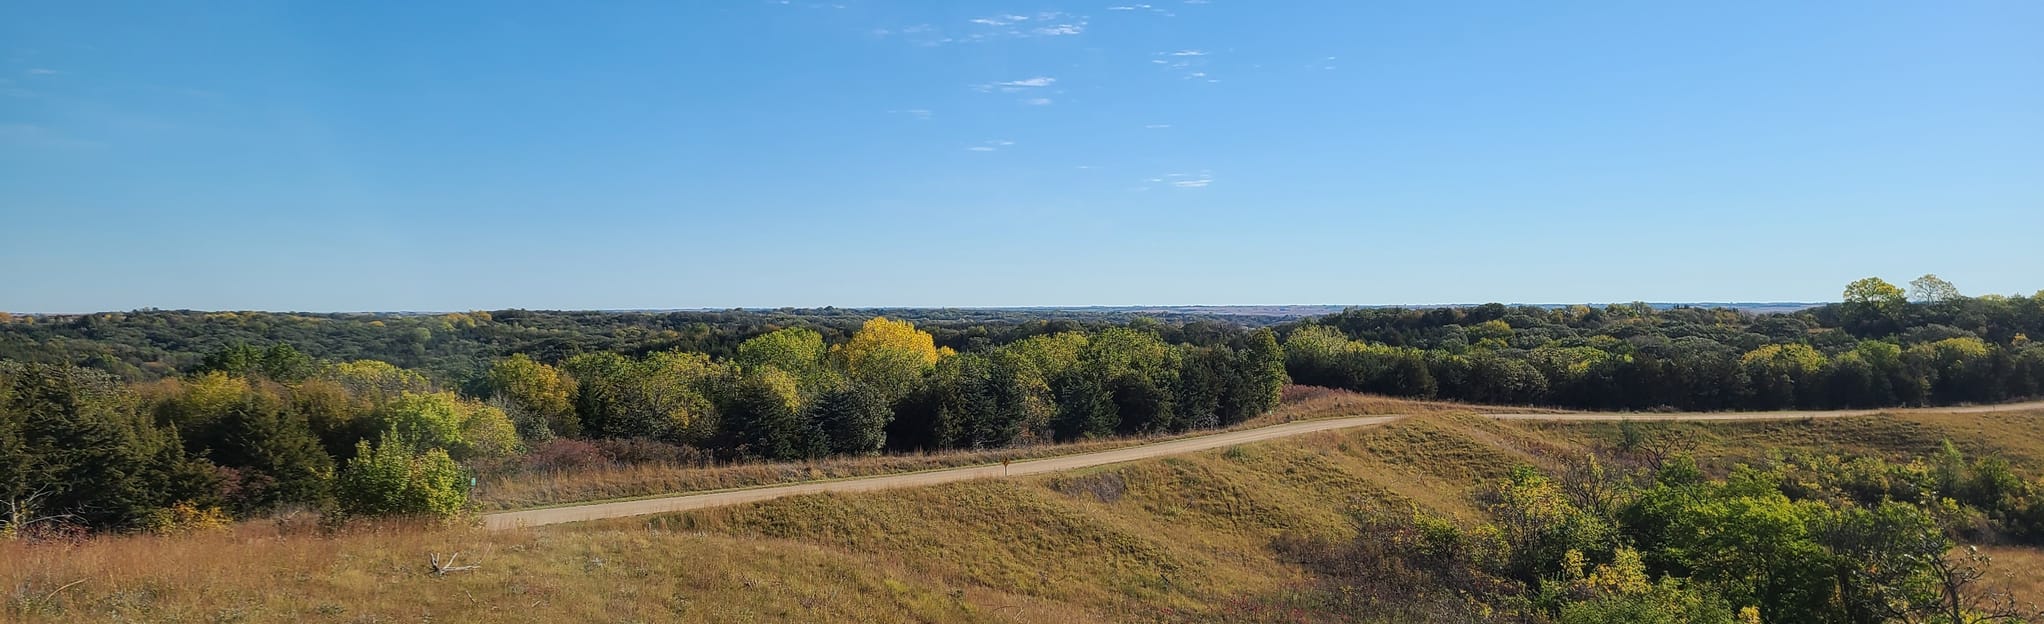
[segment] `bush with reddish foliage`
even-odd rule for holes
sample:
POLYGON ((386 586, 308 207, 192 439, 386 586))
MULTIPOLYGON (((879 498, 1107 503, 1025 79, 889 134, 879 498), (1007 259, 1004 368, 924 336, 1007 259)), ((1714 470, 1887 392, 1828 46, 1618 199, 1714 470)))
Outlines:
POLYGON ((705 467, 710 465, 712 458, 709 454, 692 447, 639 438, 625 439, 608 439, 598 440, 593 443, 604 456, 614 463, 623 465, 640 464, 660 464, 705 467))
POLYGON ((558 438, 543 443, 535 444, 522 459, 525 468, 537 471, 578 469, 598 466, 610 463, 610 459, 596 444, 583 440, 564 438, 558 438))

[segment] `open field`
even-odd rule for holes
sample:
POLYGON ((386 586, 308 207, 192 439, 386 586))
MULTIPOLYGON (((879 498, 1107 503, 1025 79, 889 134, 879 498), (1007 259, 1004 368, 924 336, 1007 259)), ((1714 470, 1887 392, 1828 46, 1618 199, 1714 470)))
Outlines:
MULTIPOLYGON (((878 622, 1291 621, 1305 574, 1270 548, 1274 541, 1304 536, 1336 537, 1350 530, 1353 514, 1416 508, 1475 518, 1469 488, 1554 452, 1607 443, 1617 424, 1501 421, 1469 415, 1439 415, 1066 472, 875 492, 815 494, 713 509, 514 531, 375 524, 324 534, 309 526, 250 523, 225 533, 175 537, 118 537, 44 546, 0 544, 0 595, 7 618, 20 621, 363 622, 416 621, 874 621, 878 622), (427 554, 456 552, 482 568, 438 578, 426 569, 427 554)), ((1918 453, 1948 437, 1963 447, 2002 449, 2016 462, 2044 459, 2044 432, 2031 425, 2044 411, 1959 415, 1920 414, 1693 425, 1705 460, 1731 461, 1777 447, 1895 455, 1918 453)), ((2035 550, 1995 549, 2004 565, 2037 560, 2035 550)))

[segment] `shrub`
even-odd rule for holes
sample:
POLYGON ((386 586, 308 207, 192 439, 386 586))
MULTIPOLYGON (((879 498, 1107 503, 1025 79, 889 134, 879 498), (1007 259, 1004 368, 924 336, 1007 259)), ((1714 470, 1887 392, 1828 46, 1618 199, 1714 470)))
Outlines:
POLYGON ((221 531, 229 527, 232 521, 229 515, 218 507, 210 506, 201 507, 189 501, 181 501, 169 507, 156 510, 145 519, 144 526, 149 532, 161 535, 185 535, 195 533, 221 531))
POLYGON ((533 445, 530 451, 522 457, 522 464, 526 469, 536 471, 567 470, 593 467, 611 463, 598 446, 588 441, 564 438, 558 438, 546 442, 533 445))
POLYGON ((390 434, 385 434, 374 447, 365 441, 358 444, 356 457, 350 460, 338 483, 339 497, 343 512, 356 515, 384 515, 415 514, 452 517, 466 504, 471 479, 441 448, 431 448, 419 453, 390 434))

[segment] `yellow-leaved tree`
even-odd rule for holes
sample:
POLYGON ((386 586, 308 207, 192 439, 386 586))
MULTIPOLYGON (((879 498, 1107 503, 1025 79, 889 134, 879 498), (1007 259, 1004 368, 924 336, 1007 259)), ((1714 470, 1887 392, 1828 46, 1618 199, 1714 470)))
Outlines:
POLYGON ((536 361, 522 352, 496 362, 488 372, 486 379, 491 397, 507 405, 522 436, 531 439, 546 439, 556 435, 573 437, 580 434, 580 423, 574 411, 573 400, 576 390, 573 379, 555 368, 536 361))
POLYGON ((873 388, 890 402, 900 399, 913 390, 923 374, 932 369, 942 356, 950 351, 936 347, 932 336, 916 328, 911 322, 876 317, 866 322, 846 343, 833 347, 832 353, 842 362, 848 376, 873 388))

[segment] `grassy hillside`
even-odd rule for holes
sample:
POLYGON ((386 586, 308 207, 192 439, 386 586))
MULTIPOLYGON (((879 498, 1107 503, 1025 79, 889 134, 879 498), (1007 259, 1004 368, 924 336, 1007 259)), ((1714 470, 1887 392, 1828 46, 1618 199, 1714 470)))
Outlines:
MULTIPOLYGON (((483 511, 500 511, 595 501, 629 499, 669 494, 909 472, 1094 452, 1171 439, 1216 433, 1217 429, 1176 434, 1152 434, 1063 443, 1044 443, 985 450, 954 450, 859 457, 833 457, 797 462, 761 462, 711 466, 649 462, 529 469, 511 461, 485 467, 474 500, 483 511)), ((1528 410, 1389 398, 1321 388, 1288 386, 1281 407, 1224 430, 1235 430, 1337 415, 1420 415, 1476 410, 1528 410)))
MULTIPOLYGON (((0 544, 0 594, 6 619, 36 622, 88 620, 228 622, 543 621, 873 621, 877 622, 1312 621, 1311 577, 1272 546, 1287 540, 1351 537, 1357 513, 1418 508, 1475 520, 1470 489, 1523 463, 1543 464, 1557 451, 1610 443, 1622 434, 1617 424, 1506 423, 1444 413, 1370 429, 1337 432, 1059 475, 865 494, 798 497, 725 509, 502 533, 386 524, 354 526, 332 535, 292 523, 243 525, 228 533, 174 537, 118 537, 67 545, 0 544), (482 568, 440 578, 427 572, 427 554, 459 552, 482 568)), ((2044 431, 2032 425, 2044 412, 1958 416, 1922 415, 1695 426, 1696 453, 1717 466, 1789 449, 1899 456, 1930 452, 1948 437, 1967 451, 1997 451, 2025 469, 2044 465, 2044 431)), ((2044 561, 2035 550, 1996 550, 2006 562, 2044 561)))

